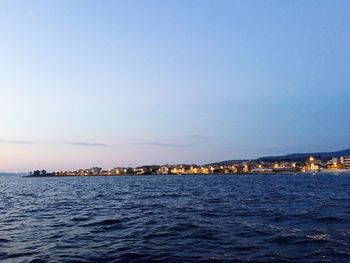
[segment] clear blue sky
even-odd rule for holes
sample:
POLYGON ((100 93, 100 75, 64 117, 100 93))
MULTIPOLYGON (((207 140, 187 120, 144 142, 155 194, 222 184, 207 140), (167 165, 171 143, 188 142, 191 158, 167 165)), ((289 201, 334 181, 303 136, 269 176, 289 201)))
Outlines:
POLYGON ((203 163, 235 158, 250 158, 262 155, 279 154, 294 152, 335 150, 350 147, 350 1, 323 0, 295 1, 222 1, 218 0, 206 1, 28 1, 0 0, 0 171, 25 171, 36 168, 57 169, 71 169, 97 165, 106 168, 129 165, 173 163, 203 163))

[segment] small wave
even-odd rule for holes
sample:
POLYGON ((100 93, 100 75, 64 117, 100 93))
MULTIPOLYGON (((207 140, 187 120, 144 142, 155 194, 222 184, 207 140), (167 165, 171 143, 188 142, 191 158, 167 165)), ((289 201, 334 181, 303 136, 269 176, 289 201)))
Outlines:
POLYGON ((146 260, 143 262, 147 262, 147 260, 149 257, 149 255, 140 253, 127 252, 120 255, 117 259, 121 262, 133 262, 137 260, 138 261, 142 259, 142 260, 146 260))
POLYGON ((255 245, 241 245, 236 248, 235 249, 235 250, 244 251, 253 251, 251 252, 261 249, 261 246, 255 245))
POLYGON ((99 221, 88 224, 83 225, 87 227, 92 226, 109 226, 119 224, 121 223, 121 221, 117 219, 108 219, 100 221, 99 221))
POLYGON ((6 243, 11 242, 9 239, 1 238, 0 239, 0 243, 6 243))
POLYGON ((341 222, 345 219, 338 217, 329 216, 325 216, 323 217, 319 217, 318 216, 317 221, 324 223, 334 223, 332 222, 336 223, 341 222))
POLYGON ((272 217, 272 221, 275 222, 281 222, 286 221, 290 219, 288 216, 284 215, 276 215, 272 217))
POLYGON ((172 236, 174 236, 174 233, 166 232, 162 233, 152 233, 145 236, 143 237, 146 239, 151 239, 162 238, 166 238, 172 236))
POLYGON ((236 233, 236 236, 241 237, 246 237, 244 238, 251 237, 260 237, 269 236, 272 234, 267 230, 263 230, 253 229, 255 230, 248 229, 250 230, 246 230, 236 233))
POLYGON ((0 260, 2 260, 6 259, 8 254, 3 252, 0 252, 0 260))
POLYGON ((4 255, 6 256, 4 257, 9 259, 12 258, 24 257, 28 256, 32 256, 38 254, 37 252, 24 252, 22 253, 16 253, 4 255))
POLYGON ((34 259, 28 262, 31 263, 46 263, 47 261, 48 260, 40 259, 34 259))
POLYGON ((178 224, 170 228, 172 229, 169 230, 176 231, 183 231, 191 229, 195 229, 199 227, 198 225, 191 223, 182 223, 178 224))
POLYGON ((268 241, 272 242, 270 243, 283 244, 289 244, 294 242, 296 237, 295 236, 283 235, 279 235, 275 237, 274 237, 268 241))
POLYGON ((82 222, 90 220, 90 218, 84 217, 75 217, 71 219, 71 221, 76 222, 82 222))
POLYGON ((321 241, 325 241, 329 240, 329 235, 327 234, 316 234, 314 235, 307 235, 307 238, 314 240, 321 241))
MULTIPOLYGON (((215 218, 221 216, 223 216, 217 212, 205 211, 204 212, 200 212, 199 215, 202 217, 211 217, 215 218)), ((230 216, 229 213, 228 216, 230 216)))

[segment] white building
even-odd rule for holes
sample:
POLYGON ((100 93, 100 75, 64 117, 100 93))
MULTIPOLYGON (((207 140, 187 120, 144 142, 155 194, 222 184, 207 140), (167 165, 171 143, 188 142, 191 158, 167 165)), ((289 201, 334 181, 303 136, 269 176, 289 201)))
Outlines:
POLYGON ((343 159, 344 164, 343 162, 343 164, 345 169, 350 169, 350 156, 345 156, 343 159))

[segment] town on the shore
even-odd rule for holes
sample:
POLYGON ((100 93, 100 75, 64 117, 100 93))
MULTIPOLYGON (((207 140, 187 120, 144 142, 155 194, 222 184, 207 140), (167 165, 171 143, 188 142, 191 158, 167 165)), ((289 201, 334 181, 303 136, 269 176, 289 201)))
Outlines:
POLYGON ((133 168, 131 167, 116 167, 109 170, 105 170, 99 167, 94 167, 87 169, 81 169, 73 171, 62 171, 48 172, 44 170, 38 170, 30 172, 29 176, 110 176, 133 175, 189 175, 212 174, 263 174, 286 173, 336 173, 350 173, 350 156, 335 157, 328 160, 321 159, 311 156, 303 161, 264 161, 258 160, 232 161, 203 165, 189 164, 168 165, 170 164, 160 165, 146 165, 133 168))

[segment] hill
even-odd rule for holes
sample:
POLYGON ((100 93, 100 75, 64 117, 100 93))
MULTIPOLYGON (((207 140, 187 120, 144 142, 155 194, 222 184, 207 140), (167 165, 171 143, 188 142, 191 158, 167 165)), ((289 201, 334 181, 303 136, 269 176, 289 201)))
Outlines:
MULTIPOLYGON (((294 153, 285 155, 277 156, 270 156, 260 157, 256 159, 250 160, 251 161, 275 162, 278 161, 289 161, 302 162, 307 161, 308 157, 312 156, 318 159, 325 160, 331 159, 333 157, 349 156, 350 154, 350 149, 344 149, 344 150, 329 152, 318 152, 298 153, 294 153)), ((216 165, 233 163, 238 162, 247 161, 249 160, 244 159, 241 160, 229 160, 212 163, 209 165, 216 165)))
POLYGON ((344 150, 329 152, 318 152, 300 153, 296 153, 280 156, 271 156, 261 157, 256 160, 260 161, 305 161, 308 157, 312 156, 318 159, 326 160, 331 158, 334 157, 338 157, 350 155, 350 149, 346 149, 344 150))

